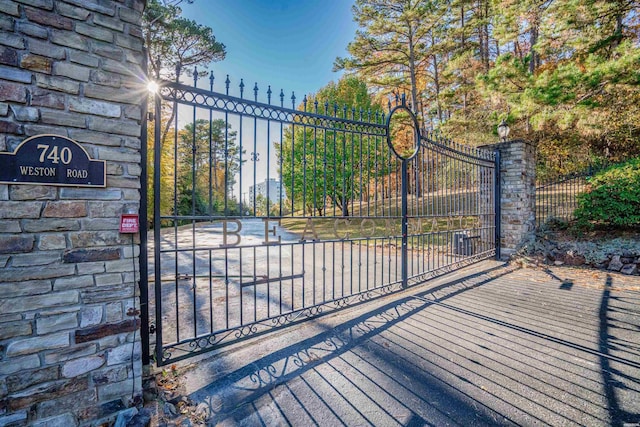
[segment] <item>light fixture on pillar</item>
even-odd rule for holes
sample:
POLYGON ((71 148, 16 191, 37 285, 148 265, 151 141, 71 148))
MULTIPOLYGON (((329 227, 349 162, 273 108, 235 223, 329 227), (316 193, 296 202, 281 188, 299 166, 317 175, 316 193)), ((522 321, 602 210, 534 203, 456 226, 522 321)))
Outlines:
POLYGON ((510 132, 510 129, 508 125, 504 119, 503 119, 497 128, 497 131, 501 141, 504 142, 506 141, 510 132))

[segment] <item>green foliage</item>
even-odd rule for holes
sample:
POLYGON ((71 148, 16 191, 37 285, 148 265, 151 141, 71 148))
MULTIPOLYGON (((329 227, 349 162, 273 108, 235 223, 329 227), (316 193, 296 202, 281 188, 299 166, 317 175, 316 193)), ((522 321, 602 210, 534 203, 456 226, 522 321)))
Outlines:
POLYGON ((194 123, 188 123, 178 133, 176 166, 177 172, 176 180, 177 188, 177 215, 213 215, 223 213, 225 205, 225 199, 229 200, 235 180, 235 176, 240 166, 240 150, 236 141, 237 132, 232 130, 230 126, 221 119, 207 120, 199 119, 194 123))
POLYGON ((640 158, 636 158, 621 164, 613 166, 597 174, 589 180, 589 190, 578 196, 578 208, 575 213, 578 226, 585 228, 599 225, 617 227, 635 227, 640 226, 640 158))
POLYGON ((182 71, 190 72, 197 66, 207 66, 210 62, 223 60, 226 54, 225 45, 217 41, 211 28, 180 16, 182 10, 175 4, 158 0, 148 0, 143 17, 143 32, 148 55, 148 60, 151 73, 157 78, 178 79, 182 71))
MULTIPOLYGON (((368 178, 373 178, 375 155, 383 148, 379 138, 369 137, 357 137, 354 133, 342 131, 338 126, 334 130, 316 128, 295 123, 284 130, 282 144, 276 144, 276 151, 280 160, 282 181, 291 204, 289 208, 293 210, 301 209, 310 215, 321 216, 329 214, 330 204, 340 210, 343 216, 350 216, 350 202, 359 196, 366 188, 368 178)), ((355 109, 348 112, 356 111, 374 117, 382 109, 373 103, 364 82, 353 76, 343 77, 338 83, 332 82, 307 99, 310 104, 317 103, 342 114, 346 114, 346 104, 355 109)))

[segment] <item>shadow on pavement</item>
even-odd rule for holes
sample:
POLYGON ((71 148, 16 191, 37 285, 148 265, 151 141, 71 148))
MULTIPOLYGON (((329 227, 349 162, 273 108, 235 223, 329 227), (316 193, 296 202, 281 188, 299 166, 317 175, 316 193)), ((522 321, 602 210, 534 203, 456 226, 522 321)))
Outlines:
POLYGON ((371 305, 307 322, 316 334, 307 338, 295 337, 297 328, 226 353, 198 368, 212 381, 189 395, 193 400, 209 405, 209 425, 384 425, 411 426, 434 425, 636 425, 640 406, 640 333, 637 294, 612 290, 612 278, 608 277, 603 291, 574 285, 574 281, 539 271, 501 265, 454 279, 450 277, 412 289, 371 305))

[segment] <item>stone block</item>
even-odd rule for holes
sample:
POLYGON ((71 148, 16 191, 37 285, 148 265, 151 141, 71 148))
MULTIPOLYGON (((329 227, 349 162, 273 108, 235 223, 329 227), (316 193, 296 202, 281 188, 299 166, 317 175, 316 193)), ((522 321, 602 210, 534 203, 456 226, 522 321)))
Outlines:
MULTIPOLYGON (((140 324, 139 319, 128 319, 120 322, 101 324, 81 329, 75 330, 75 343, 84 343, 97 340, 103 338, 133 331, 139 329, 140 324)), ((108 364, 112 365, 113 363, 108 364)))
POLYGON ((59 111, 54 111, 42 109, 41 112, 41 117, 42 123, 68 127, 73 127, 82 128, 86 127, 86 116, 81 115, 72 113, 66 113, 59 111))
MULTIPOLYGON (((88 129, 103 132, 110 132, 114 134, 139 137, 141 128, 138 123, 130 120, 117 120, 99 117, 90 117, 88 121, 88 129)), ((131 97, 132 100, 137 97, 131 97)))
POLYGON ((122 410, 126 409, 121 399, 118 398, 111 401, 87 408, 78 411, 79 418, 83 421, 87 421, 99 419, 103 418, 116 413, 122 410))
POLYGON ((108 287, 84 290, 82 293, 82 301, 86 304, 93 304, 111 301, 118 301, 124 298, 129 298, 133 297, 133 286, 115 286, 113 287, 108 287))
POLYGON ((23 134, 23 132, 22 127, 18 124, 12 121, 0 121, 0 133, 9 134, 19 135, 23 134))
MULTIPOLYGON (((120 88, 122 83, 122 77, 121 75, 100 70, 94 70, 91 74, 91 81, 98 84, 115 88, 120 88)), ((131 108, 136 108, 132 106, 131 108)))
MULTIPOLYGON (((24 202, 5 202, 0 205, 0 218, 7 219, 31 219, 40 217, 40 211, 42 208, 42 203, 38 202, 24 202)), ((15 194, 12 188, 11 195, 15 194)), ((15 186, 21 188, 23 186, 15 186)))
POLYGON ((123 320, 122 304, 121 302, 114 302, 106 304, 105 309, 106 322, 112 323, 119 322, 123 320))
POLYGON ((0 329, 0 341, 22 336, 27 336, 33 334, 33 328, 31 322, 25 321, 2 323, 0 329))
MULTIPOLYGON (((126 62, 122 62, 106 58, 102 62, 102 68, 107 71, 112 72, 118 73, 124 75, 130 74, 130 66, 126 62)), ((126 51, 122 52, 127 56, 126 55, 126 51)))
POLYGON ((126 188, 140 188, 140 179, 135 179, 123 177, 113 176, 107 176, 107 185, 111 187, 126 188))
POLYGON ((119 218, 94 218, 90 219, 88 218, 82 221, 82 229, 89 231, 97 231, 101 230, 105 231, 110 230, 115 230, 119 229, 119 218))
POLYGON ((39 252, 26 254, 14 255, 12 258, 12 267, 22 267, 35 266, 48 265, 58 263, 61 259, 59 251, 52 251, 48 252, 39 252))
POLYGON ((83 8, 91 11, 110 16, 115 16, 115 2, 110 1, 96 0, 65 0, 66 2, 83 8))
POLYGON ((104 263, 105 262, 99 261, 95 262, 87 262, 77 267, 81 268, 83 273, 88 274, 94 274, 92 275, 103 273, 105 272, 105 268, 104 263))
POLYGON ((69 332, 61 332, 58 333, 23 339, 10 342, 7 347, 6 352, 7 357, 12 357, 36 353, 46 350, 67 347, 70 343, 70 336, 69 332))
POLYGON ((100 148, 99 151, 99 157, 101 160, 105 160, 113 162, 117 162, 140 163, 141 158, 140 153, 132 150, 126 149, 100 148))
POLYGON ((624 264, 622 263, 620 259, 620 255, 614 255, 609 263, 608 268, 608 270, 615 271, 619 271, 623 268, 624 264))
POLYGON ((42 39, 46 39, 48 36, 48 32, 46 28, 42 26, 28 22, 19 22, 17 29, 20 33, 26 34, 25 35, 42 39))
POLYGON ((45 364, 50 365, 55 364, 69 360, 96 354, 97 350, 97 346, 94 344, 85 344, 87 345, 74 346, 69 348, 63 349, 53 350, 45 354, 44 358, 45 364))
MULTIPOLYGON (((121 19, 116 18, 98 14, 94 16, 94 24, 119 32, 124 32, 124 24, 121 19)), ((120 10, 129 10, 124 8, 120 8, 120 10)), ((142 21, 136 21, 135 24, 140 24, 138 23, 142 21)))
POLYGON ((69 59, 71 62, 87 66, 93 68, 99 67, 100 59, 96 56, 92 54, 86 52, 73 50, 74 49, 69 49, 68 54, 69 59))
POLYGON ((7 387, 9 392, 12 393, 22 390, 40 383, 53 381, 59 379, 59 374, 57 365, 45 368, 18 373, 7 377, 7 387))
POLYGON ((37 233, 55 231, 76 231, 80 229, 80 225, 79 221, 74 219, 54 218, 49 218, 45 219, 32 220, 28 219, 23 221, 23 230, 26 232, 32 232, 37 233))
POLYGON ((77 377, 70 380, 49 382, 27 389, 15 394, 8 399, 8 407, 12 410, 16 410, 24 408, 43 401, 88 389, 88 377, 77 377))
POLYGON ((30 6, 35 7, 40 9, 51 10, 53 9, 53 0, 14 0, 20 3, 26 4, 30 6))
POLYGON ((58 315, 48 316, 43 316, 36 318, 36 331, 38 335, 48 334, 65 330, 73 329, 78 327, 78 317, 77 312, 72 312, 68 313, 63 313, 58 315))
POLYGON ((25 425, 27 421, 27 411, 20 411, 4 415, 0 415, 0 426, 6 427, 20 426, 25 425))
POLYGON ((18 17, 20 16, 20 11, 17 3, 11 2, 0 2, 0 12, 10 15, 18 17))
POLYGON ((105 217, 108 218, 114 217, 118 217, 125 207, 124 203, 105 202, 101 201, 97 201, 95 202, 88 202, 88 212, 90 217, 95 218, 105 217))
POLYGON ((81 7, 76 7, 65 2, 57 3, 57 10, 59 14, 76 20, 84 21, 90 16, 90 11, 85 9, 81 7))
MULTIPOLYGON (((78 22, 75 27, 75 31, 80 34, 84 35, 90 38, 102 41, 109 43, 113 43, 113 32, 107 29, 100 28, 94 25, 91 25, 78 22)), ((97 23, 95 18, 94 16, 94 22, 97 23)))
POLYGON ((84 98, 77 99, 72 97, 69 101, 69 110, 75 112, 87 114, 91 114, 105 117, 118 118, 121 116, 121 107, 118 105, 112 104, 105 102, 84 98))
POLYGON ((34 246, 35 238, 34 236, 22 235, 0 235, 0 254, 26 253, 32 251, 34 246))
POLYGON ((70 137, 74 140, 78 142, 84 142, 97 145, 117 146, 121 146, 122 142, 122 137, 118 136, 111 135, 106 133, 77 129, 71 129, 69 133, 70 137))
POLYGON ((20 35, 14 33, 2 31, 0 34, 0 44, 3 45, 15 48, 20 50, 25 49, 26 46, 24 38, 20 35))
POLYGON ((119 8, 119 16, 121 20, 130 23, 138 25, 141 19, 142 13, 136 10, 127 8, 119 8))
POLYGON ((53 45, 45 41, 34 39, 28 39, 30 53, 51 58, 56 59, 62 60, 66 58, 66 53, 65 48, 58 46, 53 45))
POLYGON ((21 229, 20 224, 18 220, 3 220, 0 224, 0 233, 20 233, 21 229))
POLYGON ((140 177, 142 172, 141 166, 138 164, 130 164, 128 165, 127 166, 127 171, 128 175, 136 177, 140 177))
POLYGON ((143 45, 142 40, 128 35, 122 34, 116 34, 116 39, 115 41, 116 45, 127 49, 139 52, 142 51, 143 45))
POLYGON ((65 249, 66 247, 66 237, 62 234, 41 234, 39 238, 38 249, 42 250, 46 250, 65 249))
POLYGON ((71 378, 80 376, 97 369, 104 365, 105 361, 104 356, 96 355, 72 360, 65 363, 62 367, 62 376, 65 378, 71 378))
POLYGON ((10 298, 44 294, 51 291, 52 288, 50 280, 37 280, 33 281, 30 281, 7 283, 0 284, 0 298, 10 298))
MULTIPOLYGON (((63 292, 56 292, 38 295, 24 296, 24 297, 0 300, 0 312, 7 313, 23 313, 31 311, 35 311, 51 307, 77 304, 79 296, 77 291, 65 291, 63 292)), ((53 277, 60 275, 55 268, 48 267, 49 274, 53 277)), ((32 270, 40 270, 35 268, 32 270)))
POLYGON ((83 328, 100 324, 102 322, 103 312, 103 307, 100 305, 96 306, 82 307, 80 314, 80 327, 83 328))
POLYGON ((36 108, 23 106, 11 105, 11 110, 16 120, 25 122, 34 122, 38 121, 39 117, 39 110, 36 108))
POLYGON ((62 414, 47 418, 36 421, 32 424, 32 427, 76 427, 78 424, 75 417, 72 413, 67 412, 62 414))
POLYGON ((52 43, 63 46, 85 51, 89 51, 88 41, 85 37, 76 33, 71 31, 57 30, 52 30, 50 39, 52 43))
POLYGON ((128 379, 117 383, 113 383, 107 384, 103 386, 98 387, 98 397, 101 401, 106 400, 121 398, 128 396, 131 396, 133 389, 134 383, 133 379, 128 379))
POLYGON ((620 271, 622 274, 629 275, 634 275, 638 273, 638 269, 636 264, 627 264, 622 267, 620 271))
POLYGON ((85 248, 105 246, 115 246, 127 243, 122 235, 116 230, 112 231, 83 231, 71 234, 70 237, 73 248, 85 248))
MULTIPOLYGON (((103 286, 122 285, 123 281, 122 274, 120 273, 110 273, 112 274, 95 275, 96 286, 103 286)), ((121 320, 120 318, 116 320, 121 320)))
POLYGON ((45 134, 52 134, 64 136, 68 136, 67 128, 52 126, 30 125, 24 125, 24 131, 27 136, 31 136, 45 134))
POLYGON ((27 70, 38 72, 42 73, 51 74, 52 71, 53 59, 42 56, 30 54, 27 54, 22 56, 20 63, 20 67, 27 70))
POLYGON ((9 375, 15 373, 37 368, 41 366, 40 363, 40 359, 38 355, 32 354, 32 355, 21 357, 11 358, 9 363, 0 363, 0 375, 9 375))
POLYGON ((73 188, 68 187, 60 189, 60 199, 65 199, 97 200, 120 200, 122 197, 122 191, 119 189, 102 189, 98 190, 89 188, 73 188))
POLYGON ((127 272, 132 271, 133 267, 131 259, 121 259, 123 260, 111 261, 105 263, 105 270, 107 273, 114 272, 127 272))
POLYGON ((74 289, 89 288, 94 286, 94 282, 93 275, 85 275, 79 276, 72 276, 61 278, 56 279, 54 282, 54 290, 57 291, 69 290, 74 289))
POLYGON ((72 79, 81 81, 88 82, 90 77, 91 68, 67 62, 56 62, 53 67, 53 71, 55 75, 67 77, 72 79))
MULTIPOLYGON (((5 101, 21 103, 26 103, 26 99, 27 95, 26 88, 22 85, 20 85, 6 81, 0 81, 0 101, 5 101)), ((29 83, 32 76, 29 73, 29 83)))
POLYGON ((113 260, 120 259, 121 253, 118 248, 100 248, 96 249, 71 249, 64 252, 63 257, 63 261, 66 263, 77 263, 101 261, 113 260))
POLYGON ((55 201, 51 202, 47 202, 41 216, 49 218, 78 218, 87 216, 86 202, 82 201, 55 201))
POLYGON ((107 175, 116 176, 123 175, 124 171, 123 165, 118 163, 109 162, 107 168, 107 175))
POLYGON ((12 66, 17 66, 18 62, 18 50, 9 47, 0 46, 0 64, 12 66))
POLYGON ((140 191, 136 189, 123 189, 122 191, 123 195, 123 199, 127 201, 135 201, 139 202, 140 200, 140 191))
POLYGON ((75 412, 80 408, 84 408, 94 406, 97 402, 97 391, 93 386, 88 389, 77 393, 73 393, 60 397, 41 402, 36 405, 36 412, 39 418, 44 418, 56 416, 62 412, 64 413, 75 412))
POLYGON ((93 51, 96 55, 118 61, 123 59, 124 52, 123 49, 117 47, 112 45, 104 44, 99 44, 95 43, 94 46, 93 51))

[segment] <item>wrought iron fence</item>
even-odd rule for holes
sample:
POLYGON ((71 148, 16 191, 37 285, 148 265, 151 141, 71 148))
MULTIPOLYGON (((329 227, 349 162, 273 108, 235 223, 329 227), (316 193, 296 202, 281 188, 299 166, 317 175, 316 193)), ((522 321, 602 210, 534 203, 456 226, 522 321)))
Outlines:
POLYGON ((207 88, 168 82, 161 82, 155 101, 153 183, 153 237, 148 238, 150 282, 154 285, 152 325, 156 333, 156 362, 162 365, 256 335, 278 327, 416 284, 459 266, 496 255, 496 190, 498 170, 494 153, 461 145, 433 135, 422 135, 404 99, 396 99, 387 112, 358 110, 325 102, 307 102, 306 96, 298 107, 294 97, 266 90, 266 102, 260 102, 258 85, 254 85, 247 100, 243 81, 238 86, 239 96, 230 95, 230 78, 225 79, 223 92, 215 92, 213 74, 207 88))
POLYGON ((588 179, 596 173, 602 170, 609 165, 605 163, 592 163, 573 172, 564 174, 554 173, 548 173, 536 182, 536 226, 539 228, 551 222, 558 221, 565 223, 574 219, 574 213, 578 205, 578 196, 587 190, 588 186, 588 179))

